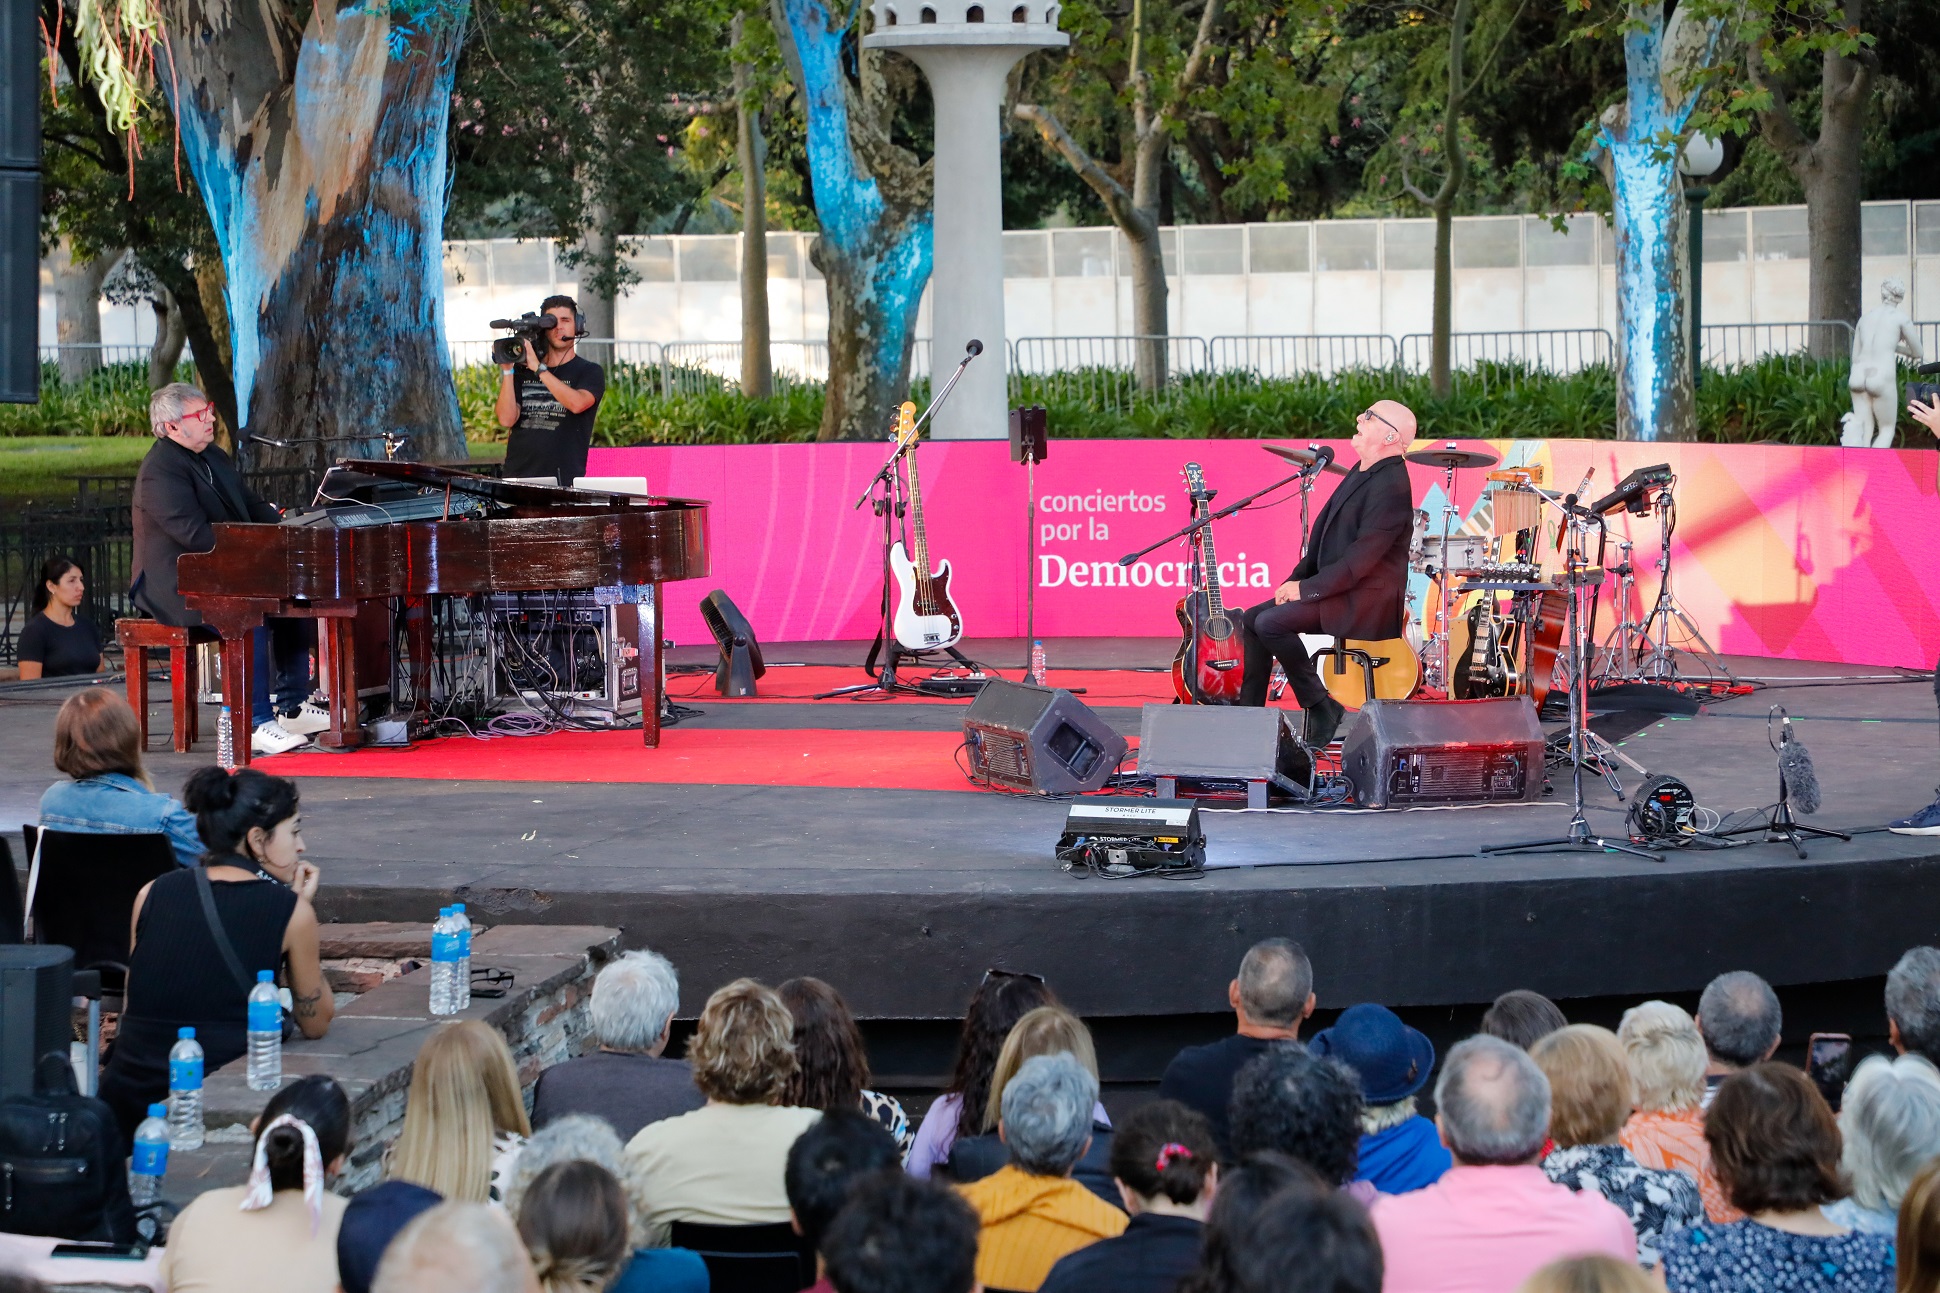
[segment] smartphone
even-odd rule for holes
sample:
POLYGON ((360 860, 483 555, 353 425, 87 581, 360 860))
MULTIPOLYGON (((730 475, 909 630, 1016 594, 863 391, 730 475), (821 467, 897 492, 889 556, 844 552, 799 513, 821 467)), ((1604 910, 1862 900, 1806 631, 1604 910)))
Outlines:
POLYGON ((1853 1062, 1851 1036, 1843 1033, 1812 1033, 1808 1042, 1806 1072, 1835 1112, 1839 1110, 1845 1086, 1850 1076, 1853 1062))
POLYGON ((99 1259, 125 1259, 138 1260, 146 1256, 146 1249, 136 1245, 118 1244, 99 1242, 69 1242, 54 1245, 50 1253, 51 1257, 79 1257, 99 1259))

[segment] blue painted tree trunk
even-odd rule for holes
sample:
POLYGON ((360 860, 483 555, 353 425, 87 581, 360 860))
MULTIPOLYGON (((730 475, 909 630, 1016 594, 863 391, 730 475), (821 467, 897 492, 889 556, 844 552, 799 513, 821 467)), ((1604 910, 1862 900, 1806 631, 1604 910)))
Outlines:
POLYGON ((465 0, 325 0, 314 7, 285 0, 237 5, 211 0, 163 0, 168 43, 157 74, 177 113, 184 151, 206 202, 224 263, 238 412, 248 432, 306 442, 296 451, 258 451, 256 463, 312 466, 339 456, 381 456, 380 431, 400 427, 411 434, 411 457, 448 460, 466 456, 443 322, 441 241, 445 207, 447 113, 467 7, 465 0))
POLYGON ((1695 432, 1691 357, 1688 353, 1688 259, 1685 229, 1687 214, 1675 160, 1698 95, 1678 100, 1676 83, 1666 80, 1680 70, 1665 66, 1671 45, 1708 59, 1711 48, 1667 42, 1661 0, 1630 5, 1630 28, 1623 33, 1628 101, 1608 114, 1596 137, 1612 199, 1616 252, 1618 436, 1636 440, 1691 439, 1695 432))
POLYGON ((807 153, 820 232, 812 256, 825 279, 828 295, 830 369, 820 439, 880 438, 891 429, 895 410, 906 396, 918 306, 932 267, 931 175, 879 133, 864 143, 872 123, 854 119, 858 105, 842 67, 844 31, 823 0, 774 0, 775 16, 784 51, 805 105, 807 153))

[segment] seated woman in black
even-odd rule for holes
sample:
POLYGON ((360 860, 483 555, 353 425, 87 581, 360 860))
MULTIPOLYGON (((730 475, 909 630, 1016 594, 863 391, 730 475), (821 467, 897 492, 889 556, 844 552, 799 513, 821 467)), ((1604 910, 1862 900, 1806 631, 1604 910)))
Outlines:
POLYGON ((126 1005, 100 1089, 130 1139, 148 1104, 166 1098, 167 1057, 181 1027, 194 1026, 210 1073, 246 1054, 246 999, 258 971, 275 969, 291 992, 295 1023, 305 1037, 325 1035, 335 1008, 319 963, 317 915, 312 904, 319 880, 318 867, 304 861, 296 783, 247 768, 232 773, 214 766, 197 771, 185 785, 183 798, 208 849, 200 865, 160 876, 139 892, 134 907, 126 1005), (205 914, 201 888, 205 884, 241 975, 234 973, 205 914))
POLYGON ((18 640, 19 679, 24 680, 94 674, 107 669, 94 625, 77 613, 85 594, 85 576, 80 566, 64 556, 53 556, 43 564, 31 601, 32 613, 18 640))

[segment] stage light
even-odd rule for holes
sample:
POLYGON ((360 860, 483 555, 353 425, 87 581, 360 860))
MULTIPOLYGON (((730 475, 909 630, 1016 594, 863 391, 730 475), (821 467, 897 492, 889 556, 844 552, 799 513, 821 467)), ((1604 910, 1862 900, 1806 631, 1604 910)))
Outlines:
POLYGON ((720 659, 715 672, 715 685, 719 695, 733 697, 752 697, 758 693, 754 682, 766 672, 761 650, 751 625, 723 590, 715 589, 700 602, 700 611, 720 649, 720 659))

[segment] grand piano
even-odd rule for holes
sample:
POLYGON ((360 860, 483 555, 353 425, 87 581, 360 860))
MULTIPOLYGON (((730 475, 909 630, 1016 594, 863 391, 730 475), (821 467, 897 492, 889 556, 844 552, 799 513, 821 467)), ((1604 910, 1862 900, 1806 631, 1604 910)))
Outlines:
POLYGON ((363 603, 439 595, 592 589, 602 600, 637 603, 643 739, 648 748, 659 745, 662 690, 661 584, 708 574, 707 502, 502 481, 448 467, 379 460, 343 460, 326 475, 317 507, 286 514, 283 524, 217 524, 213 550, 179 558, 178 583, 184 598, 222 638, 224 702, 233 714, 231 751, 236 767, 250 760, 251 632, 272 615, 319 620, 320 681, 330 701, 331 727, 316 738, 329 748, 352 748, 364 741, 358 715, 354 621, 363 603))

